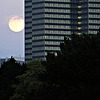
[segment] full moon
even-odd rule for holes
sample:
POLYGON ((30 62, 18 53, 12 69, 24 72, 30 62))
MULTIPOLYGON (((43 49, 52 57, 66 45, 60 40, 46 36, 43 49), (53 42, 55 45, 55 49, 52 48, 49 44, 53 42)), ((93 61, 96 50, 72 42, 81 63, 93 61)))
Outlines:
POLYGON ((24 28, 24 21, 21 17, 17 16, 12 17, 9 21, 9 27, 12 31, 17 32, 19 32, 23 30, 24 28))

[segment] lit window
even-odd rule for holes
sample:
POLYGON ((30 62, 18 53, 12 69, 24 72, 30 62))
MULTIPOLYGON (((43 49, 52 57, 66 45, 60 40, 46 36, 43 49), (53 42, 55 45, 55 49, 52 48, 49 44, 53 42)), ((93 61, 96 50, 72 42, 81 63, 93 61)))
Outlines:
POLYGON ((81 11, 78 11, 78 13, 81 13, 81 11))
POLYGON ((78 30, 81 30, 81 27, 78 27, 78 30))
POLYGON ((79 16, 78 19, 81 19, 81 16, 79 16))
POLYGON ((81 8, 81 6, 78 6, 78 8, 81 8))
POLYGON ((78 22, 78 24, 81 24, 81 22, 78 22))
POLYGON ((78 33, 78 35, 81 35, 83 33, 78 33))

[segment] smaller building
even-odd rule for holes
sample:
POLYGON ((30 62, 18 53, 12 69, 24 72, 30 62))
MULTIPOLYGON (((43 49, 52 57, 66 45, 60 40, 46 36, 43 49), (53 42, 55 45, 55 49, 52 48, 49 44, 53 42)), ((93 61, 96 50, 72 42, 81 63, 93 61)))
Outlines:
POLYGON ((0 58, 0 68, 3 63, 4 61, 5 63, 5 59, 4 58, 0 58))
MULTIPOLYGON (((15 59, 17 63, 23 64, 24 62, 24 57, 11 57, 15 59)), ((8 57, 4 58, 0 58, 0 68, 2 64, 10 59, 11 58, 6 58, 8 57)))

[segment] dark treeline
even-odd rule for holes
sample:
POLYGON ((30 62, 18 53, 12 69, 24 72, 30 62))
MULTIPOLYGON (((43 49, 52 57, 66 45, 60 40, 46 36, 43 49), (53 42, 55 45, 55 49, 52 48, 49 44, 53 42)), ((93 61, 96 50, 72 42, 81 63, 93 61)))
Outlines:
POLYGON ((9 100, 9 97, 12 96, 14 91, 13 90, 11 86, 14 84, 17 84, 18 82, 18 80, 16 78, 17 76, 23 74, 26 69, 25 64, 21 65, 19 63, 15 63, 17 62, 12 58, 8 61, 3 63, 3 64, 0 69, 0 100, 9 100))
POLYGON ((65 37, 64 42, 60 44, 60 48, 61 50, 56 54, 58 55, 48 53, 47 58, 46 56, 46 61, 42 61, 38 60, 36 61, 32 61, 26 64, 21 65, 15 62, 15 60, 11 58, 11 60, 7 62, 4 63, 0 69, 0 100, 86 100, 84 99, 91 100, 99 100, 100 98, 100 80, 99 82, 100 76, 100 30, 95 34, 91 34, 85 35, 87 34, 79 35, 73 34, 69 37, 65 37))

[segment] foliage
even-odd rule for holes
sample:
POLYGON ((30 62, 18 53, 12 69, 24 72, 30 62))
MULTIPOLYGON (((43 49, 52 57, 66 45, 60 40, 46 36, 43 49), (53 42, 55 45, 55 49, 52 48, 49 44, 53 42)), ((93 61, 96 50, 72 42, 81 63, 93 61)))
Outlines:
POLYGON ((43 61, 34 61, 27 64, 27 68, 28 68, 24 74, 17 77, 18 81, 19 79, 19 84, 15 85, 13 85, 15 89, 15 93, 14 96, 11 97, 10 100, 76 100, 74 99, 83 100, 87 99, 90 100, 100 99, 100 94, 99 96, 100 90, 100 81, 99 83, 100 75, 100 32, 100 28, 96 35, 92 34, 87 34, 89 35, 84 34, 80 35, 73 34, 69 37, 65 37, 64 42, 60 44, 60 52, 57 52, 57 56, 54 55, 56 54, 50 54, 49 52, 46 58, 46 61, 42 62, 43 61))
POLYGON ((100 32, 99 30, 97 35, 90 34, 88 35, 84 34, 80 36, 75 34, 72 34, 71 37, 66 37, 64 41, 64 43, 61 43, 60 48, 61 49, 60 52, 59 51, 56 57, 54 54, 48 54, 47 59, 47 67, 46 65, 47 73, 46 78, 48 83, 52 85, 50 86, 55 86, 53 89, 58 92, 54 93, 51 94, 53 95, 52 98, 54 100, 65 100, 70 99, 72 100, 77 99, 81 100, 88 99, 88 100, 90 99, 94 100, 100 98, 99 94, 100 92, 100 81, 99 83, 100 75, 100 37, 100 32), (58 98, 56 98, 56 95, 58 95, 58 98))
POLYGON ((12 84, 17 84, 18 81, 15 79, 15 77, 24 73, 25 68, 25 64, 21 65, 18 63, 16 63, 16 62, 12 57, 9 61, 5 62, 4 63, 1 67, 0 70, 0 100, 9 100, 9 98, 13 93, 13 89, 11 87, 12 84))
POLYGON ((28 69, 26 71, 23 75, 18 76, 17 79, 19 80, 19 84, 17 85, 12 86, 14 87, 16 92, 15 92, 14 96, 11 97, 10 100, 36 100, 40 97, 38 96, 39 94, 39 90, 40 92, 44 83, 40 80, 42 80, 42 77, 46 70, 45 67, 44 68, 41 64, 41 61, 33 61, 31 62, 26 65, 28 69))

